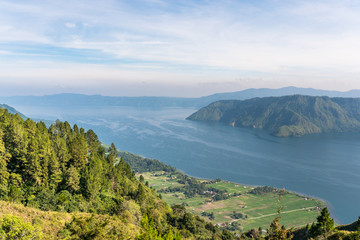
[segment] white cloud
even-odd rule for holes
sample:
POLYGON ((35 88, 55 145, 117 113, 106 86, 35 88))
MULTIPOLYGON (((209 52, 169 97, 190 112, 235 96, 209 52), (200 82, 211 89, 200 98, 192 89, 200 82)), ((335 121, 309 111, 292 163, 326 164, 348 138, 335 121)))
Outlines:
POLYGON ((65 26, 69 28, 75 28, 76 26, 76 24, 74 23, 67 22, 66 24, 65 22, 65 26))
POLYGON ((0 42, 4 43, 1 53, 7 53, 13 51, 6 48, 6 44, 33 43, 68 49, 95 50, 112 60, 131 60, 130 64, 110 64, 86 65, 80 57, 74 57, 73 63, 63 69, 55 66, 60 64, 47 64, 41 69, 38 60, 26 62, 26 74, 12 73, 18 78, 32 77, 42 79, 101 79, 101 75, 110 82, 120 78, 132 81, 144 80, 156 82, 175 82, 183 78, 188 82, 201 83, 211 78, 220 82, 241 77, 257 77, 261 74, 261 81, 252 81, 260 87, 270 82, 280 85, 323 84, 328 79, 334 79, 330 85, 335 88, 339 78, 352 83, 346 87, 359 88, 360 66, 360 24, 359 4, 353 1, 270 1, 265 3, 255 2, 246 4, 239 1, 208 1, 198 4, 191 2, 175 5, 159 0, 141 0, 142 5, 135 1, 132 5, 125 1, 105 0, 100 2, 80 0, 69 5, 59 1, 38 1, 32 2, 15 3, 8 1, 0 1, 0 42), (37 75, 37 70, 41 70, 44 77, 37 75), (308 83, 303 79, 312 79, 308 83))

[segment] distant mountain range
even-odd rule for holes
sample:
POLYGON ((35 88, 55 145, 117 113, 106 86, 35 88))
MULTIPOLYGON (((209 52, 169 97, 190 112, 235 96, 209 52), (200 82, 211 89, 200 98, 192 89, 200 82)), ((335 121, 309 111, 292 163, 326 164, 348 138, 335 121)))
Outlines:
POLYGON ((215 101, 224 100, 244 100, 253 98, 258 97, 272 97, 292 95, 300 95, 317 96, 340 97, 355 98, 360 97, 360 90, 352 90, 344 92, 338 91, 321 90, 317 89, 309 88, 285 87, 284 88, 274 89, 264 88, 254 89, 254 88, 241 91, 232 92, 226 93, 219 93, 200 98, 204 104, 206 102, 211 103, 215 101))
POLYGON ((340 97, 360 97, 360 90, 353 90, 346 92, 320 90, 308 88, 284 87, 286 88, 274 89, 263 88, 257 89, 250 89, 228 93, 219 93, 198 98, 162 97, 118 97, 95 95, 72 94, 68 93, 42 96, 24 96, 0 97, 0 102, 15 106, 24 106, 28 105, 43 106, 73 107, 82 106, 124 106, 144 108, 179 107, 193 107, 198 108, 206 106, 214 101, 225 100, 241 100, 250 99, 256 97, 261 97, 280 96, 300 94, 301 95, 317 96, 340 97))
POLYGON ((340 98, 318 97, 298 95, 275 97, 255 98, 248 100, 224 100, 215 102, 199 110, 187 118, 190 120, 220 122, 239 127, 248 127, 266 129, 276 136, 282 137, 293 136, 301 136, 307 134, 327 132, 337 132, 360 131, 360 98, 340 98))

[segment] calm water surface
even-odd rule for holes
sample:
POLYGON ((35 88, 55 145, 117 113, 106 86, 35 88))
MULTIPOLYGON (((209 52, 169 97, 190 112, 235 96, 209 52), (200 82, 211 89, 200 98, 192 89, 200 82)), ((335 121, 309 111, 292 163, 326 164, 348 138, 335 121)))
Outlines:
POLYGON ((218 124, 201 123, 184 120, 197 109, 164 109, 158 110, 117 107, 97 109, 91 108, 76 109, 32 108, 20 106, 15 106, 18 110, 31 117, 66 120, 88 129, 92 129, 98 134, 101 141, 108 143, 114 142, 119 149, 158 159, 167 164, 174 166, 189 175, 204 178, 217 178, 250 185, 268 185, 294 191, 326 200, 333 215, 339 223, 349 223, 356 220, 360 214, 360 134, 327 134, 308 136, 300 138, 280 138, 272 137, 265 131, 241 128, 235 128, 218 124))

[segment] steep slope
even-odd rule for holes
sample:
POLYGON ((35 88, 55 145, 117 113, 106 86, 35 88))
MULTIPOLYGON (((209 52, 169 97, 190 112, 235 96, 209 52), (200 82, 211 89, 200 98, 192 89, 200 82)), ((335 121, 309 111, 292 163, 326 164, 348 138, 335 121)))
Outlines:
POLYGON ((297 95, 292 96, 257 98, 242 101, 238 100, 227 100, 215 102, 201 109, 187 118, 188 120, 203 121, 216 121, 240 127, 249 127, 265 129, 269 131, 274 135, 283 137, 288 136, 299 136, 307 134, 327 132, 335 132, 356 131, 360 130, 360 99, 333 98, 325 97, 317 97, 297 95))
MULTIPOLYGON (((138 239, 221 239, 224 234, 233 239, 233 235, 226 231, 222 231, 215 226, 188 212, 181 206, 169 207, 159 196, 154 189, 137 180, 134 172, 124 160, 117 161, 118 157, 116 146, 112 143, 108 150, 102 147, 97 135, 91 130, 86 131, 75 125, 71 127, 69 123, 57 121, 48 128, 42 121, 37 123, 30 119, 23 120, 20 116, 9 113, 7 109, 0 109, 0 200, 15 203, 45 211, 92 213, 83 215, 74 214, 71 221, 66 223, 62 232, 52 234, 57 238, 76 239, 138 239)), ((23 224, 21 219, 11 216, 4 216, 5 208, 0 206, 0 238, 8 239, 2 234, 12 234, 11 229, 16 226, 30 228, 27 224, 23 224)))
POLYGON ((16 114, 18 114, 22 117, 20 118, 26 119, 27 117, 21 113, 19 112, 14 108, 8 105, 4 104, 0 104, 0 108, 7 109, 9 113, 16 114))

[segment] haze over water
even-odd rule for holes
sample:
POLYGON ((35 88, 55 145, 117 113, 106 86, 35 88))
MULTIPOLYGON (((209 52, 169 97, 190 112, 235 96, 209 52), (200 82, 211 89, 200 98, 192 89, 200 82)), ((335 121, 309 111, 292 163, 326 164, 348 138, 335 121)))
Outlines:
POLYGON ((204 178, 218 178, 248 185, 267 185, 294 191, 326 200, 331 211, 338 223, 349 223, 356 220, 360 214, 359 208, 360 190, 360 135, 352 133, 346 134, 328 134, 314 135, 297 138, 278 138, 271 136, 266 132, 258 129, 236 128, 219 124, 212 124, 188 121, 184 119, 197 109, 186 108, 152 109, 121 108, 117 107, 100 108, 64 109, 14 106, 21 112, 30 117, 35 118, 67 120, 71 123, 87 129, 93 129, 98 135, 101 141, 108 143, 114 142, 119 150, 129 151, 150 158, 156 158, 167 164, 174 166, 189 175, 204 178))

